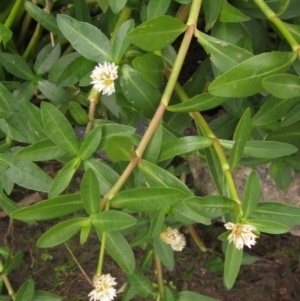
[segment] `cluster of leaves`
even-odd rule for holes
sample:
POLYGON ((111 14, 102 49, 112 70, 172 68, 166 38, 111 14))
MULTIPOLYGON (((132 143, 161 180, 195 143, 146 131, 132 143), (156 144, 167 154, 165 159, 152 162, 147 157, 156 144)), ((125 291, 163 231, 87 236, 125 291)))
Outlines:
MULTIPOLYGON (((260 180, 254 170, 250 175, 245 189, 242 205, 234 197, 234 188, 227 175, 242 164, 251 167, 271 162, 271 175, 281 189, 287 188, 292 179, 291 170, 299 171, 300 73, 298 54, 300 14, 297 0, 275 1, 204 0, 199 19, 204 20, 205 27, 193 31, 200 45, 208 55, 190 79, 181 87, 177 85, 169 105, 165 102, 161 90, 171 71, 169 82, 176 84, 172 76, 178 69, 177 54, 171 43, 190 28, 185 23, 184 11, 199 1, 178 0, 122 1, 107 0, 87 1, 80 0, 64 1, 57 0, 53 5, 51 14, 31 2, 20 5, 15 23, 16 29, 24 17, 24 28, 31 18, 37 22, 35 33, 29 43, 22 35, 16 37, 5 22, 0 26, 3 45, 0 55, 0 131, 2 139, 0 143, 0 169, 1 175, 0 206, 11 218, 31 223, 68 216, 42 235, 36 245, 42 248, 55 246, 64 242, 80 231, 80 244, 86 243, 90 231, 96 231, 100 240, 105 236, 105 249, 128 276, 128 284, 122 300, 129 300, 137 294, 145 298, 155 298, 160 294, 145 275, 150 271, 155 253, 167 270, 174 270, 174 251, 158 237, 168 225, 177 228, 198 223, 210 225, 212 220, 225 216, 227 221, 242 222, 256 226, 258 231, 274 234, 289 232, 289 226, 299 224, 300 209, 277 202, 260 202, 260 180), (185 164, 175 168, 170 164, 175 156, 184 157, 196 152, 207 162, 220 196, 198 197, 177 177, 185 164), (91 72, 97 63, 112 62, 118 65, 119 76, 115 83, 117 92, 110 96, 102 95, 96 110, 92 129, 81 139, 73 128, 86 126, 90 121, 88 110, 91 72), (141 158, 138 152, 143 137, 136 133, 136 124, 142 119, 150 123, 162 99, 167 111, 161 120, 154 123, 155 131, 141 158), (9 198, 15 184, 31 190, 48 193, 48 199, 23 209, 9 198), (195 113, 222 107, 225 113, 208 123, 198 122, 195 113), (40 166, 51 159, 63 165, 53 180, 40 166), (82 171, 83 177, 78 193, 66 193, 76 171, 82 171), (146 246, 146 253, 140 266, 136 267, 132 247, 146 246), (194 136, 184 136, 183 132, 191 122, 193 116, 200 132, 194 136), (266 17, 271 7, 278 22, 271 26, 266 17), (229 164, 220 154, 220 147, 230 150, 229 164), (126 174, 127 166, 136 162, 136 167, 131 175, 126 174), (55 35, 56 45, 51 46, 49 32, 55 35), (66 4, 70 4, 63 14, 58 12, 66 4)), ((227 242, 228 232, 219 238, 224 241, 224 282, 227 289, 233 286, 243 259, 243 252, 227 242)), ((205 300, 214 299, 190 292, 182 292, 177 295, 165 286, 163 300, 190 300, 201 297, 205 300)), ((17 5, 19 1, 4 1, 0 22, 7 19, 13 4, 17 5)), ((30 292, 26 300, 39 300, 30 280, 22 291, 30 292)), ((3 248, 4 257, 9 261, 9 257, 3 248)), ((7 275, 8 268, 0 273, 7 275)), ((188 46, 184 39, 181 45, 188 46)))

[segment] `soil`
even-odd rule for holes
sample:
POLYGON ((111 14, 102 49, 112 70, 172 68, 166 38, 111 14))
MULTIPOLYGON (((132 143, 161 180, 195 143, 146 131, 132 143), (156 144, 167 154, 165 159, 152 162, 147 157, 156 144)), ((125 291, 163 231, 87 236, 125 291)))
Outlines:
MULTIPOLYGON (((164 271, 165 283, 177 291, 188 290, 196 292, 225 301, 300 301, 300 238, 289 234, 273 236, 269 235, 262 235, 253 249, 244 249, 247 253, 258 258, 254 264, 242 266, 237 280, 233 288, 229 291, 224 288, 222 278, 222 273, 218 271, 218 265, 222 257, 221 250, 221 244, 216 237, 224 231, 222 223, 216 222, 210 226, 197 226, 196 230, 208 248, 212 249, 212 252, 203 253, 198 248, 188 233, 187 229, 182 229, 186 235, 188 244, 184 251, 175 254, 176 265, 174 271, 164 271), (216 263, 209 270, 208 263, 212 261, 216 263), (211 271, 214 267, 216 272, 211 271)), ((34 280, 36 289, 48 291, 64 297, 64 300, 88 300, 87 295, 92 289, 91 285, 79 269, 64 245, 48 249, 39 249, 35 247, 36 240, 55 222, 42 222, 35 226, 14 220, 12 231, 9 236, 6 236, 9 224, 9 218, 5 217, 0 220, 0 246, 8 245, 14 252, 21 250, 23 254, 23 260, 21 266, 8 276, 15 291, 25 281, 30 278, 34 280)), ((98 257, 99 242, 95 234, 91 233, 86 245, 79 245, 79 237, 75 236, 67 243, 90 279, 95 271, 98 257)), ((125 274, 107 257, 104 268, 105 273, 109 273, 117 278, 119 289, 125 282, 125 274)), ((144 252, 136 247, 135 252, 137 260, 141 257, 144 252)), ((122 300, 121 294, 114 300, 122 300)), ((136 296, 136 301, 145 299, 136 296)))

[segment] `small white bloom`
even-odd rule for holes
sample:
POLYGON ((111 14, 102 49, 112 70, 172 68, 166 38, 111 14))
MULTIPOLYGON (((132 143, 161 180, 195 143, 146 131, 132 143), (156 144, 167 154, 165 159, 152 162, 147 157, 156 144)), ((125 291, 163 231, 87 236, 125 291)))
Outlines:
POLYGON ((170 244, 173 250, 176 251, 182 251, 186 244, 186 241, 184 235, 179 232, 178 229, 174 229, 170 227, 168 227, 166 231, 165 231, 160 234, 160 238, 167 244, 170 244))
POLYGON ((229 222, 224 225, 227 230, 231 230, 231 232, 229 236, 228 237, 229 243, 233 242, 235 245, 237 249, 242 249, 245 245, 251 248, 251 245, 255 245, 256 243, 255 239, 258 237, 251 231, 258 230, 255 226, 243 224, 238 223, 236 224, 229 222))
POLYGON ((91 294, 87 295, 90 297, 90 301, 109 301, 113 300, 116 295, 116 289, 112 288, 118 283, 115 282, 115 278, 111 277, 110 274, 102 275, 96 274, 93 279, 93 284, 95 289, 89 293, 91 294))
POLYGON ((91 82, 94 86, 95 90, 104 94, 110 95, 115 92, 115 89, 114 80, 118 78, 117 70, 118 66, 113 63, 105 62, 102 64, 98 64, 94 69, 91 74, 92 82, 91 82))

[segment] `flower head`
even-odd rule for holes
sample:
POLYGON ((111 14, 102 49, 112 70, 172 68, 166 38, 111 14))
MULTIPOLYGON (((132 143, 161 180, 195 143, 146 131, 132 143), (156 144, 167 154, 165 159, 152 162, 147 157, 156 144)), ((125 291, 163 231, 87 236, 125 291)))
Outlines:
POLYGON ((90 297, 90 301, 98 301, 96 300, 103 301, 109 301, 113 300, 116 295, 116 289, 112 288, 118 283, 115 282, 115 278, 111 277, 110 274, 102 275, 96 274, 93 279, 94 290, 90 292, 89 297, 90 297))
POLYGON ((160 238, 167 244, 171 245, 172 249, 175 251, 182 251, 186 244, 186 241, 184 235, 179 232, 178 229, 174 229, 170 227, 168 227, 166 231, 165 231, 160 234, 160 238))
POLYGON ((251 245, 255 245, 256 243, 255 239, 258 237, 251 231, 258 230, 255 226, 237 223, 236 224, 229 222, 224 225, 227 230, 231 230, 231 232, 229 236, 228 237, 229 243, 233 242, 235 245, 237 249, 242 249, 244 245, 249 246, 247 247, 251 248, 251 245))
POLYGON ((91 83, 95 86, 94 87, 98 92, 102 92, 102 94, 105 94, 110 95, 115 92, 114 80, 118 78, 117 70, 118 66, 117 66, 113 63, 105 62, 102 64, 97 64, 99 65, 94 68, 91 75, 92 81, 91 83))

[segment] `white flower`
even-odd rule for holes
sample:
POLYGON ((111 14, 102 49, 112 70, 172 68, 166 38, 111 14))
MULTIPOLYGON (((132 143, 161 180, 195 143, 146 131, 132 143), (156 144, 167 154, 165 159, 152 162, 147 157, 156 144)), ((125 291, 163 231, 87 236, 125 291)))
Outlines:
POLYGON ((118 66, 113 63, 105 62, 102 64, 98 64, 94 69, 91 74, 92 82, 91 82, 94 86, 95 90, 104 94, 110 95, 115 92, 115 89, 114 80, 118 78, 117 70, 118 66))
POLYGON ((171 245, 172 249, 175 251, 182 251, 186 244, 186 241, 184 235, 179 232, 178 229, 174 229, 170 227, 168 227, 166 231, 165 231, 160 234, 160 238, 167 244, 171 245))
POLYGON ((113 300, 116 295, 116 289, 112 288, 118 283, 115 282, 115 278, 111 277, 110 274, 102 275, 96 274, 93 279, 93 284, 95 289, 89 293, 91 294, 87 295, 90 297, 90 301, 98 301, 96 300, 103 301, 109 301, 113 300))
POLYGON ((256 243, 255 238, 256 240, 257 236, 251 232, 258 229, 255 226, 243 224, 238 223, 236 224, 229 222, 224 225, 227 230, 232 230, 229 236, 228 237, 229 243, 233 242, 235 245, 237 249, 242 249, 244 245, 249 246, 247 247, 251 248, 251 245, 255 245, 256 243))

